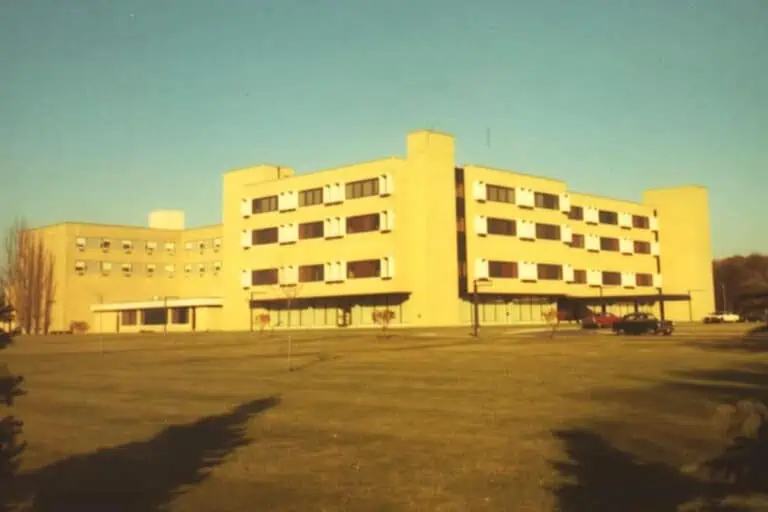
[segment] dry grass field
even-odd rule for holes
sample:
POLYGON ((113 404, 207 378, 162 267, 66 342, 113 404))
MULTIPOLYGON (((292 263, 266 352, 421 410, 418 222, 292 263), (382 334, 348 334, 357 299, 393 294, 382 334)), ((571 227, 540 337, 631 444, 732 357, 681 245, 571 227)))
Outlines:
POLYGON ((2 490, 3 507, 21 510, 317 511, 322 510, 396 511, 586 511, 767 510, 760 487, 709 486, 679 468, 719 453, 725 445, 710 422, 717 405, 745 398, 768 398, 768 333, 745 334, 749 326, 683 326, 671 337, 631 336, 575 331, 556 333, 484 329, 479 340, 470 339, 466 330, 396 331, 386 340, 373 331, 331 331, 294 333, 289 372, 287 333, 257 335, 216 333, 179 335, 22 337, 0 355, 14 373, 26 376, 26 393, 11 411, 25 422, 24 437, 28 442, 17 479, 2 490))

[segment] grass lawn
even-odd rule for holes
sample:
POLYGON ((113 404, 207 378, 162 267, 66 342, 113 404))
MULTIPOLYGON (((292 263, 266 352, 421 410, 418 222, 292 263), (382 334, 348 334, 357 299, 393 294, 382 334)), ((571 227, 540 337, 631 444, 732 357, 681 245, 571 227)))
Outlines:
POLYGON ((11 411, 25 422, 24 437, 28 442, 16 481, 5 487, 4 504, 41 510, 207 510, 514 511, 665 511, 688 505, 691 510, 767 510, 760 488, 712 488, 678 469, 722 451, 725 445, 710 421, 718 404, 746 398, 768 399, 768 334, 742 337, 748 326, 683 326, 671 337, 630 336, 574 331, 555 334, 484 328, 480 341, 471 339, 465 329, 394 331, 389 339, 379 339, 377 332, 333 331, 294 333, 289 373, 287 333, 254 335, 229 333, 109 336, 22 337, 0 355, 15 374, 25 375, 28 394, 19 398, 11 411), (731 508, 694 507, 704 499, 730 496, 731 508))

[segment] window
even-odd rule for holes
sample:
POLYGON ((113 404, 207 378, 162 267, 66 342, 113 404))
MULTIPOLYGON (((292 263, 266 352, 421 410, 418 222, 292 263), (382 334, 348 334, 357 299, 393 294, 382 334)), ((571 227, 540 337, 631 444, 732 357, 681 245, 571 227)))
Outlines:
POLYGON ((518 278, 518 269, 517 262, 497 261, 488 261, 489 277, 492 278, 518 278))
POLYGON ((650 242, 644 241, 634 241, 634 252, 637 254, 651 254, 651 246, 650 242))
POLYGON ((579 284, 586 284, 587 280, 587 275, 586 270, 574 270, 574 283, 579 284))
POLYGON ((323 203, 323 192, 322 188, 314 188, 312 189, 303 190, 299 192, 299 206, 301 207, 315 205, 323 203))
POLYGON ((252 285, 273 285, 278 283, 278 268, 271 268, 273 269, 252 270, 252 285))
POLYGON ((618 216, 617 212, 610 211, 604 210, 599 210, 598 215, 599 222, 603 224, 618 225, 618 216))
POLYGON ((574 220, 583 220, 584 216, 584 212, 583 207, 577 206, 572 206, 569 213, 569 219, 574 220))
POLYGON ((177 307, 171 309, 171 324, 185 324, 189 323, 189 307, 177 307))
POLYGON ((100 247, 104 252, 108 252, 110 250, 111 246, 111 241, 106 239, 102 239, 100 243, 100 247))
POLYGON ((363 215, 348 217, 346 219, 346 230, 347 234, 359 233, 363 232, 376 231, 379 229, 379 220, 380 218, 378 214, 366 214, 368 215, 363 215))
POLYGON ((534 200, 536 208, 541 208, 559 210, 559 196, 554 194, 545 193, 539 192, 534 192, 534 200))
POLYGON ((539 280, 562 280, 563 276, 562 267, 561 265, 549 264, 537 264, 537 274, 539 280))
POLYGON ((298 236, 299 239, 305 239, 322 238, 324 235, 324 226, 323 221, 318 221, 314 222, 301 223, 298 227, 299 231, 298 236))
POLYGON ((580 234, 572 233, 571 247, 576 248, 584 248, 585 244, 585 238, 583 234, 580 234))
POLYGON ((515 236, 516 232, 516 225, 515 221, 511 220, 496 218, 487 218, 487 230, 488 234, 504 235, 509 236, 515 236))
POLYGON ((142 310, 142 325, 164 325, 166 322, 166 310, 162 308, 154 308, 150 309, 142 310))
POLYGON ((602 274, 602 285, 621 285, 621 272, 615 272, 603 271, 602 274))
POLYGON ((303 265, 299 267, 299 282, 315 282, 324 280, 324 268, 323 264, 318 264, 314 265, 303 265))
POLYGON ((274 195, 260 198, 256 198, 252 200, 252 213, 256 214, 277 211, 278 207, 278 197, 274 195))
POLYGON ((137 325, 138 319, 138 315, 136 310, 127 310, 121 312, 121 325, 128 326, 132 326, 137 325))
POLYGON ((376 178, 372 179, 358 181, 347 183, 345 189, 346 199, 352 199, 378 195, 379 193, 379 180, 376 178))
POLYGON ((632 215, 632 225, 634 228, 645 229, 649 229, 650 225, 648 216, 632 215))
POLYGON ((600 237, 600 249, 604 251, 618 251, 620 243, 619 244, 619 239, 615 238, 604 237, 600 237))
POLYGON ((255 230, 252 231, 252 245, 262 245, 266 244, 277 243, 278 239, 278 227, 273 227, 271 228, 267 228, 255 230))
POLYGON ((536 223, 536 239, 561 240, 561 229, 559 225, 540 224, 536 223))
POLYGON ((381 273, 381 266, 379 258, 372 260, 365 260, 349 262, 347 264, 347 278, 351 279, 360 278, 380 277, 381 273))
POLYGON ((514 189, 506 187, 491 185, 487 185, 486 188, 487 200, 491 201, 509 203, 515 203, 515 196, 514 189))
POLYGON ((646 273, 637 273, 636 276, 636 286, 653 286, 653 275, 646 273))

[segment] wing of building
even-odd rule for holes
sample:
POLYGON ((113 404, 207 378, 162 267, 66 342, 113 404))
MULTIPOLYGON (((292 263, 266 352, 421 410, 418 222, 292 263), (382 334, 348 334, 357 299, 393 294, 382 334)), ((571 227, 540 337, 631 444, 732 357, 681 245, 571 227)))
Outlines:
POLYGON ((553 308, 573 313, 588 306, 619 314, 640 309, 674 320, 699 319, 714 309, 708 194, 702 186, 681 186, 646 191, 640 203, 570 191, 563 181, 479 166, 455 164, 453 136, 427 130, 408 133, 405 155, 295 176, 293 169, 267 164, 223 174, 222 225, 186 229, 183 211, 152 211, 147 228, 68 222, 37 229, 55 255, 57 285, 52 330, 67 330, 74 322, 87 323, 90 332, 128 332, 167 330, 245 330, 272 327, 373 326, 375 312, 392 311, 392 326, 446 326, 471 324, 476 299, 481 322, 488 324, 540 323, 553 308))

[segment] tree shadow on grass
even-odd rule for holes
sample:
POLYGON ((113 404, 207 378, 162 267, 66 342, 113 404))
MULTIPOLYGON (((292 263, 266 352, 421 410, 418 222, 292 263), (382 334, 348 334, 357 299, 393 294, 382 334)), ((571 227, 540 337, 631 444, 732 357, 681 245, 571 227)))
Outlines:
POLYGON ((278 405, 280 401, 276 396, 245 403, 224 414, 206 417, 193 423, 168 427, 151 439, 103 449, 84 455, 75 455, 28 473, 22 473, 14 480, 11 492, 4 501, 8 505, 26 504, 31 510, 44 511, 64 510, 81 512, 112 511, 165 510, 174 498, 207 478, 211 469, 222 462, 233 451, 250 443, 246 431, 249 418, 278 405))
POLYGON ((700 340, 688 342, 684 344, 689 347, 712 351, 745 352, 759 353, 768 352, 768 325, 763 324, 752 328, 741 336, 735 336, 727 339, 709 340, 700 340))

